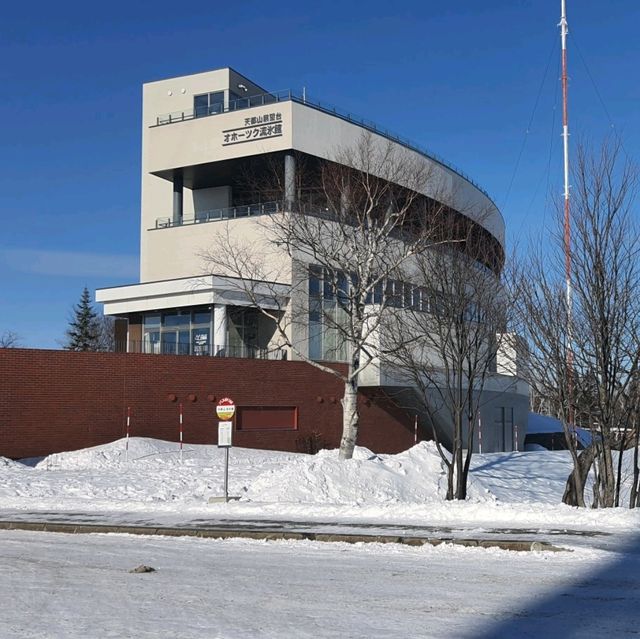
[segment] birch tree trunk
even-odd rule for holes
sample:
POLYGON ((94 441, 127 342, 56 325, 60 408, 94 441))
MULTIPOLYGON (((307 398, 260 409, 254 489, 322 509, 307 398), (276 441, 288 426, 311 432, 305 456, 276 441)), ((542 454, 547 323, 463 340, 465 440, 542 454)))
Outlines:
POLYGON ((343 460, 352 458, 357 439, 359 415, 357 405, 358 388, 357 375, 351 374, 345 386, 344 395, 342 399, 343 413, 343 431, 341 440, 339 457, 343 460))

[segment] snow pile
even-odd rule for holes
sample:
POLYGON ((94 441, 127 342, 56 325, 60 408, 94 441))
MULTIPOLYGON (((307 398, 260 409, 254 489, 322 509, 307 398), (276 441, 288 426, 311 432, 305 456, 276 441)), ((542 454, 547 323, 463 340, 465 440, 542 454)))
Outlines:
MULTIPOLYGON (((126 462, 125 440, 119 440, 104 445, 49 455, 37 464, 39 468, 72 469, 97 469, 112 468, 126 462)), ((178 450, 176 443, 150 438, 134 437, 129 439, 129 460, 158 462, 161 455, 166 457, 162 464, 175 462, 176 454, 178 450)), ((213 447, 207 446, 188 445, 189 450, 198 449, 210 449, 213 447)))
MULTIPOLYGON (((423 442, 404 452, 396 455, 375 455, 366 449, 357 448, 353 459, 344 462, 339 459, 337 450, 324 450, 313 456, 300 456, 285 466, 261 473, 249 487, 245 496, 247 500, 263 502, 336 503, 353 505, 398 503, 419 504, 442 500, 446 492, 446 471, 433 442, 423 442)), ((487 493, 472 487, 472 498, 487 498, 487 493)))
MULTIPOLYGON (((561 504, 565 481, 571 470, 571 457, 566 451, 539 453, 513 453, 475 454, 472 461, 466 502, 446 502, 446 468, 433 443, 423 442, 400 454, 376 454, 358 447, 352 460, 340 461, 336 450, 310 455, 234 447, 230 452, 229 494, 242 499, 226 504, 209 504, 209 498, 222 496, 224 471, 224 451, 213 445, 185 444, 181 459, 178 443, 144 438, 130 438, 128 462, 123 439, 102 446, 52 455, 31 466, 0 458, 0 516, 13 517, 17 511, 81 515, 106 521, 161 521, 168 525, 224 519, 314 521, 338 524, 433 526, 513 527, 576 528, 588 530, 626 530, 640 527, 640 510, 612 509, 607 512, 570 508, 561 504)), ((631 467, 624 463, 627 482, 631 467)))
MULTIPOLYGON (((11 461, 6 465, 0 464, 0 505, 20 508, 47 505, 54 510, 66 506, 80 509, 142 506, 146 504, 173 503, 177 508, 182 504, 207 504, 209 497, 221 494, 224 462, 224 452, 213 445, 185 445, 181 460, 178 443, 137 437, 129 439, 129 454, 127 463, 124 439, 87 449, 54 454, 41 460, 32 467, 11 461)), ((286 465, 289 460, 300 456, 290 453, 234 448, 231 457, 230 486, 233 494, 243 494, 246 486, 263 470, 286 465)))
POLYGON ((11 468, 13 469, 24 468, 24 465, 2 456, 0 456, 0 468, 11 468))

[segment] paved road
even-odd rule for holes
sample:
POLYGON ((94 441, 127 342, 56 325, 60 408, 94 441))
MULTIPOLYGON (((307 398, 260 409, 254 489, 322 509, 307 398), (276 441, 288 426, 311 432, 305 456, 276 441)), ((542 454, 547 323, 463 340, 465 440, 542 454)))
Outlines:
POLYGON ((562 547, 587 547, 605 550, 615 550, 626 542, 626 536, 604 532, 559 528, 534 529, 530 528, 493 528, 470 526, 391 525, 387 523, 328 523, 311 520, 307 521, 271 519, 227 518, 218 516, 176 519, 175 515, 154 514, 142 515, 138 512, 71 512, 8 510, 0 510, 0 522, 23 522, 61 524, 146 527, 150 529, 169 528, 174 530, 229 531, 264 533, 301 533, 307 535, 344 535, 402 537, 448 540, 513 541, 542 542, 562 547))

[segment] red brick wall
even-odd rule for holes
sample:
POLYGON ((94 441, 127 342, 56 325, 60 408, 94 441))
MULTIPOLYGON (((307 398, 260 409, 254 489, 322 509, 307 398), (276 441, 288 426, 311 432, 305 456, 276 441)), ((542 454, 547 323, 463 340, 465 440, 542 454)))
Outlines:
MULTIPOLYGON (((339 379, 301 362, 206 358, 116 353, 91 353, 22 349, 0 349, 0 455, 13 458, 42 455, 106 443, 124 436, 126 408, 131 406, 131 435, 174 440, 178 439, 178 404, 184 403, 184 441, 192 443, 217 443, 216 402, 225 395, 233 398, 237 405, 298 406, 298 430, 234 432, 234 444, 238 446, 294 451, 301 449, 303 439, 316 438, 326 447, 338 447, 340 438, 342 385, 339 379)), ((397 452, 413 445, 413 418, 376 394, 360 397, 361 426, 358 443, 377 452, 397 452)))

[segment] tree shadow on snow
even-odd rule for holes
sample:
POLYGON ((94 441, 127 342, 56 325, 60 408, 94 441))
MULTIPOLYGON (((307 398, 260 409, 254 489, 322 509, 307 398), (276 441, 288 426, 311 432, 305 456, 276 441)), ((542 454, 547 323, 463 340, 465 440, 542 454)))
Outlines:
POLYGON ((625 543, 612 555, 614 559, 582 576, 577 580, 548 594, 536 596, 529 605, 517 604, 507 619, 497 621, 495 625, 474 636, 477 639, 519 639, 527 637, 548 639, 563 638, 581 638, 596 637, 600 639, 614 639, 640 636, 640 535, 625 543))

